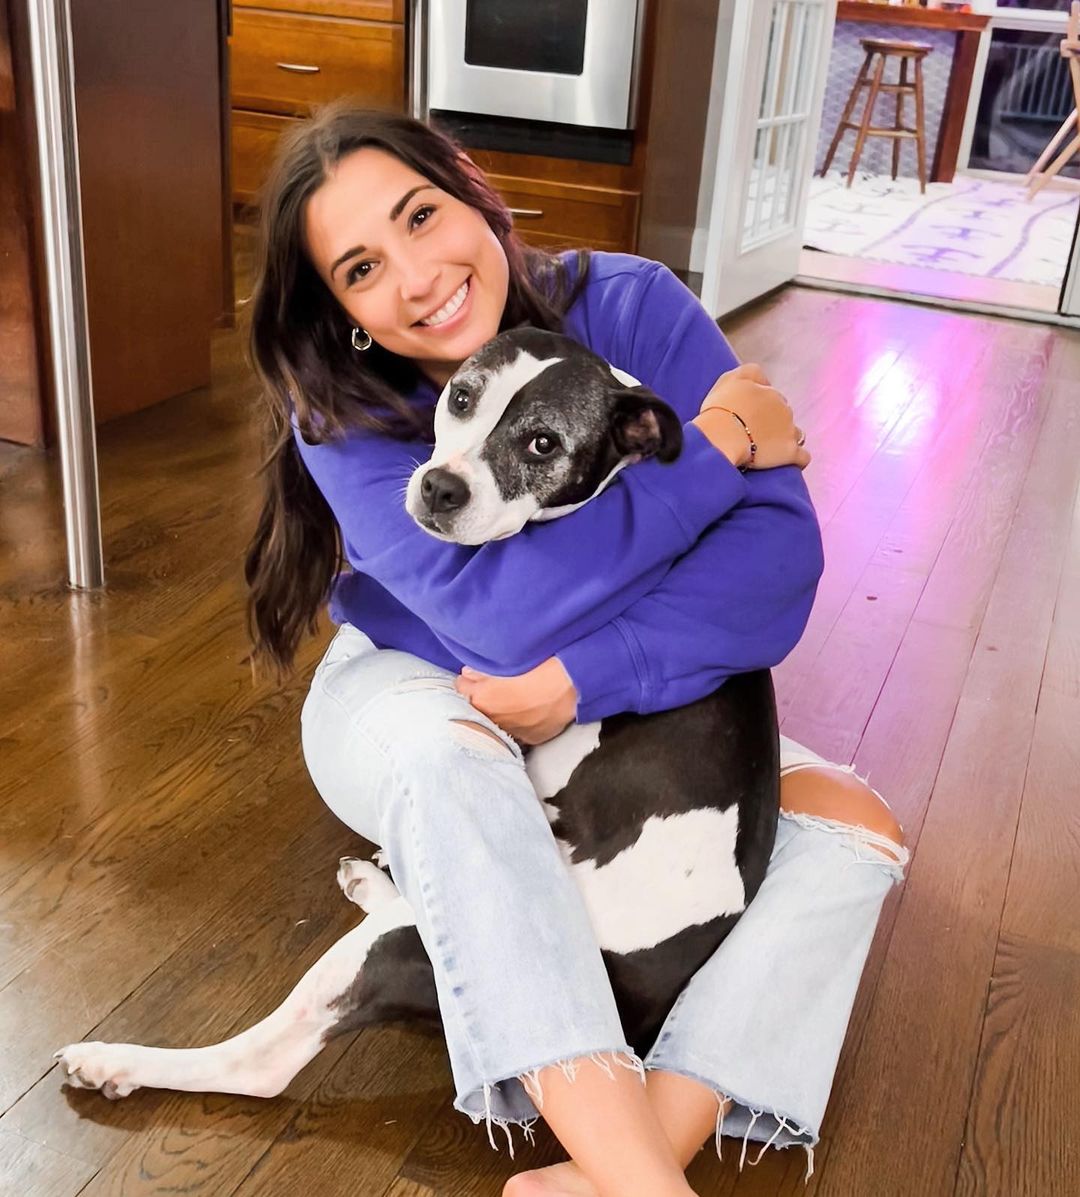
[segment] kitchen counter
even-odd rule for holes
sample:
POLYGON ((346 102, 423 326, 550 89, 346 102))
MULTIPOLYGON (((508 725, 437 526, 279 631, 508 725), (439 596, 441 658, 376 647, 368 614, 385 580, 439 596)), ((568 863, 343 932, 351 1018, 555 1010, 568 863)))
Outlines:
MULTIPOLYGON (((926 60, 926 127, 932 164, 930 181, 949 182, 954 177, 980 39, 992 19, 988 14, 950 12, 913 7, 869 3, 864 0, 839 0, 818 161, 822 160, 864 55, 858 40, 868 36, 920 41, 932 45, 934 50, 926 60)), ((868 141, 861 167, 880 173, 890 173, 891 168, 885 165, 886 155, 891 155, 891 147, 868 141)), ((853 143, 849 138, 842 145, 837 164, 845 163, 844 149, 851 150, 853 143)), ((903 174, 915 173, 908 165, 903 174)), ((863 111, 859 105, 854 120, 863 111)), ((884 101, 878 106, 884 111, 884 101)))
POLYGON ((837 21, 870 21, 881 24, 890 24, 916 28, 979 33, 989 24, 991 17, 986 14, 951 12, 907 6, 894 6, 867 2, 863 0, 839 0, 837 11, 837 21))

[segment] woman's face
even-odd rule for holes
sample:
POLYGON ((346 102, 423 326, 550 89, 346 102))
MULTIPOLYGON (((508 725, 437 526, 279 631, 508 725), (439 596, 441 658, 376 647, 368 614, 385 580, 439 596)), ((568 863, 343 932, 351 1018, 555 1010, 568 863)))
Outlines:
POLYGON ((304 218, 306 251, 319 274, 352 319, 386 350, 411 359, 441 387, 460 364, 498 332, 508 291, 508 265, 502 246, 480 213, 443 191, 387 151, 367 146, 343 158, 307 202, 304 218))

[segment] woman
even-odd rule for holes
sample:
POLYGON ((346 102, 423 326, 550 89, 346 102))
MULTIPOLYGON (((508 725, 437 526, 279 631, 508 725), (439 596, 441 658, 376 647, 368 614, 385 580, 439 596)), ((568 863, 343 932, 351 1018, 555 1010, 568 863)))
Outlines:
POLYGON ((813 1146, 880 902, 903 862, 899 828, 880 799, 847 772, 785 743, 781 823, 767 881, 734 932, 685 990, 644 1063, 628 1051, 588 919, 525 775, 519 743, 542 743, 571 721, 670 708, 705 695, 732 673, 777 664, 801 635, 821 568, 819 534, 799 470, 809 459, 785 402, 753 367, 738 368, 726 342, 693 295, 660 265, 621 254, 547 256, 516 241, 507 210, 476 167, 449 140, 417 121, 335 105, 285 139, 263 198, 261 263, 252 306, 252 352, 269 400, 273 439, 267 499, 247 564, 256 652, 286 668, 327 596, 340 630, 316 672, 302 718, 305 759, 322 799, 355 831, 384 847, 395 881, 412 906, 434 968, 459 1108, 479 1121, 528 1126, 538 1107, 572 1162, 514 1176, 506 1194, 689 1194, 682 1170, 715 1128, 771 1144, 813 1146), (412 524, 401 502, 408 475, 429 454, 432 406, 456 366, 499 331, 523 321, 569 333, 667 399, 687 423, 685 450, 675 464, 640 463, 575 513, 478 549, 440 543, 412 524), (343 556, 353 570, 335 581, 343 556), (876 867, 847 869, 855 857, 876 867))

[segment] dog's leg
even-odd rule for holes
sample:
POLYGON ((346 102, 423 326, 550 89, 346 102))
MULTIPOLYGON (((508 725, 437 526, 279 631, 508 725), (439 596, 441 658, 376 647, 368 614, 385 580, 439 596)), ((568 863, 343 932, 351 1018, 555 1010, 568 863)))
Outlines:
POLYGON ((347 897, 368 912, 364 921, 331 947, 309 970, 279 1008, 255 1026, 220 1044, 191 1049, 168 1049, 96 1042, 73 1043, 55 1054, 71 1086, 101 1090, 109 1098, 125 1097, 138 1087, 148 1087, 269 1097, 279 1094, 333 1034, 386 1018, 387 1011, 377 992, 380 980, 388 980, 392 991, 399 976, 410 975, 409 991, 413 1007, 402 1016, 437 1014, 431 971, 415 928, 415 916, 390 879, 370 862, 342 859, 337 878, 347 897), (417 972, 417 945, 427 976, 417 972))

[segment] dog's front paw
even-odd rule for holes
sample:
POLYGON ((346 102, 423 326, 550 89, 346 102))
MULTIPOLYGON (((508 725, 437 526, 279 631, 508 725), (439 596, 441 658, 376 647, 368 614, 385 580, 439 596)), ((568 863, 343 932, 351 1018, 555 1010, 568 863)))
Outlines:
POLYGON ((345 857, 340 860, 337 875, 338 883, 347 898, 368 913, 399 895, 392 881, 374 863, 356 858, 345 857))
POLYGON ((66 1082, 73 1087, 100 1090, 106 1098, 113 1100, 125 1097, 140 1086, 133 1078, 133 1045, 115 1044, 91 1041, 71 1044, 54 1053, 54 1059, 58 1060, 65 1075, 66 1082))

